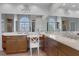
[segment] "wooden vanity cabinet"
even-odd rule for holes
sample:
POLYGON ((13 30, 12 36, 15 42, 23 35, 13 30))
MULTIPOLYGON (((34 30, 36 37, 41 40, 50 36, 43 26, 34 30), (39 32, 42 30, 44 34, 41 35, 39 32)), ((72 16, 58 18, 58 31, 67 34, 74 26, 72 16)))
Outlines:
POLYGON ((43 51, 45 47, 44 48, 44 44, 46 39, 44 35, 43 34, 40 38, 39 36, 40 42, 40 47, 43 51))
POLYGON ((16 45, 16 39, 10 37, 6 37, 6 42, 5 46, 6 44, 5 51, 7 53, 16 53, 17 52, 16 48, 17 50, 16 45))
POLYGON ((57 42, 54 42, 53 39, 51 39, 47 37, 46 38, 45 42, 44 46, 45 46, 44 50, 48 56, 57 56, 57 50, 56 45, 57 47, 57 42))
POLYGON ((19 38, 18 36, 17 42, 17 46, 18 46, 17 50, 19 51, 16 52, 26 52, 27 50, 27 41, 26 36, 20 36, 19 38))
POLYGON ((61 53, 59 53, 60 56, 62 52, 66 57, 67 56, 79 56, 79 51, 78 51, 75 49, 63 44, 58 42, 58 48, 60 52, 61 50, 61 53))
POLYGON ((57 47, 57 42, 54 42, 53 39, 52 39, 48 37, 46 37, 44 47, 45 47, 44 50, 46 52, 47 56, 57 56, 57 50, 56 45, 57 47))
POLYGON ((79 51, 78 51, 75 49, 61 43, 55 40, 48 37, 46 37, 44 45, 44 51, 46 52, 47 56, 79 56, 79 51))
POLYGON ((26 36, 2 36, 2 46, 4 51, 8 54, 9 53, 13 53, 26 52, 27 50, 27 40, 26 36))

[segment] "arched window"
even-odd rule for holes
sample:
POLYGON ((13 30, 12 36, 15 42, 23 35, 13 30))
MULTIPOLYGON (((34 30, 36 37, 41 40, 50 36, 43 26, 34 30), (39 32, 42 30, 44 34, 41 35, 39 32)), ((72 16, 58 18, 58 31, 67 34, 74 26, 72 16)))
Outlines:
POLYGON ((25 32, 23 33, 29 32, 29 17, 27 16, 20 16, 19 23, 20 30, 19 28, 20 32, 25 32))

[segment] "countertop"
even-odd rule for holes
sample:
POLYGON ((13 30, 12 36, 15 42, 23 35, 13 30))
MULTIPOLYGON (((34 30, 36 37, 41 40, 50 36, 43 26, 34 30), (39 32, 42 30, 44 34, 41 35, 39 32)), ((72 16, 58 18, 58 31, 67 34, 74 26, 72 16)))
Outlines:
POLYGON ((24 33, 20 33, 10 32, 8 33, 7 31, 6 33, 2 33, 2 35, 7 36, 12 36, 23 35, 28 35, 24 33))
MULTIPOLYGON (((14 32, 10 32, 8 33, 7 31, 6 33, 2 33, 3 36, 18 36, 23 35, 27 35, 27 37, 37 37, 38 35, 37 34, 39 33, 34 33, 32 32, 26 33, 14 32), (36 34, 36 35, 35 36, 35 34, 36 34)), ((41 35, 43 34, 39 34, 39 37, 43 36, 41 35)))

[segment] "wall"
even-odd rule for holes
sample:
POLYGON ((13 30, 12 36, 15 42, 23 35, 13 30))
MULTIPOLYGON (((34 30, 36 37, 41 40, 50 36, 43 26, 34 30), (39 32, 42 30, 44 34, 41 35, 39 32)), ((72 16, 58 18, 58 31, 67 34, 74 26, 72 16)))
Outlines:
POLYGON ((31 16, 30 20, 31 18, 31 20, 35 20, 35 31, 38 32, 38 31, 42 32, 46 32, 47 30, 47 18, 44 14, 44 16, 31 16))
POLYGON ((1 12, 0 14, 0 52, 2 49, 2 38, 1 27, 1 12))
POLYGON ((45 16, 42 16, 42 18, 36 18, 36 30, 40 29, 38 30, 41 32, 46 32, 47 30, 47 20, 45 16))
POLYGON ((42 23, 43 25, 42 18, 43 17, 36 17, 36 21, 35 30, 37 32, 42 30, 42 25, 43 27, 42 23))

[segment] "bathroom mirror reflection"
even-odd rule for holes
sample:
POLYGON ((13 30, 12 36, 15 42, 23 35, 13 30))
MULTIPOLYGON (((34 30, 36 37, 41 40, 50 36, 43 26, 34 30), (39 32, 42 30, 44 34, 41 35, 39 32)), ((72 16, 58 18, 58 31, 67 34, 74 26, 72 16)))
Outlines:
POLYGON ((14 26, 14 15, 12 14, 3 14, 2 17, 2 32, 13 32, 14 26))
POLYGON ((79 27, 78 25, 79 23, 79 19, 78 18, 66 17, 62 17, 62 31, 78 31, 79 27))

